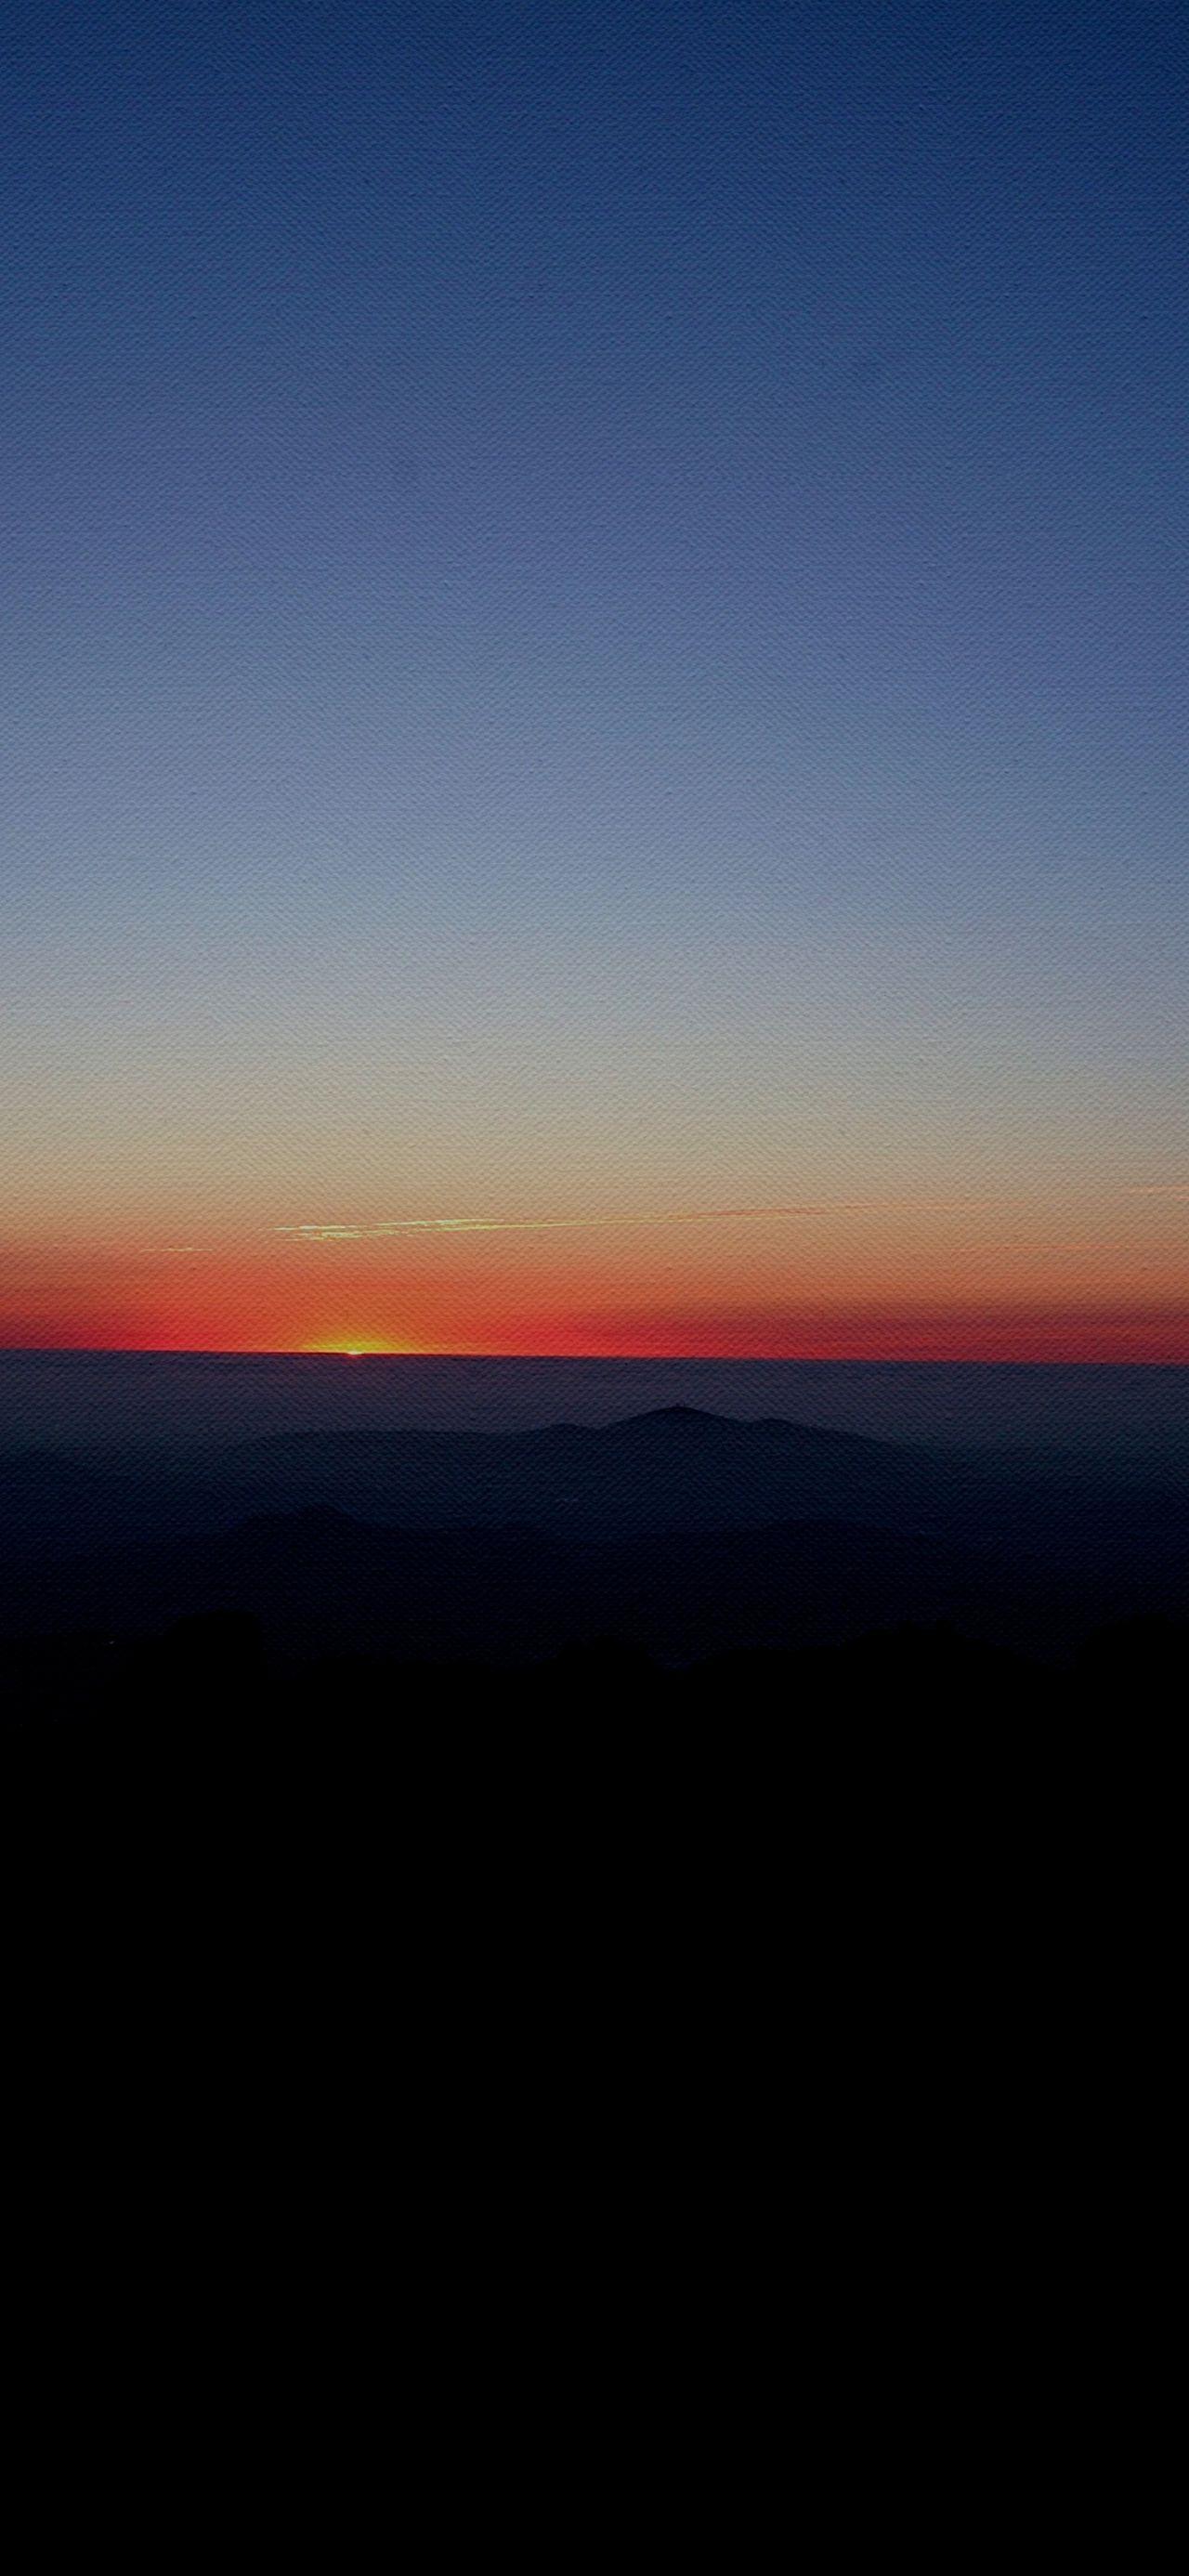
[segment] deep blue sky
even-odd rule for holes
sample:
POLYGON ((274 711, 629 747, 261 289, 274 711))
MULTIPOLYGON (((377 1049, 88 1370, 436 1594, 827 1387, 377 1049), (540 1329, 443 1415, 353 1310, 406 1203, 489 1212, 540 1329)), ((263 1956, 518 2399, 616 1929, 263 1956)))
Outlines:
POLYGON ((866 1187, 1174 1180, 1185 1172, 1189 233, 1189 24, 1176 6, 558 5, 12 5, 0 63, 4 748, 0 786, 9 1048, 23 1159, 3 1167, 30 1229, 251 1190, 268 1222, 466 1202, 623 1205, 866 1187))

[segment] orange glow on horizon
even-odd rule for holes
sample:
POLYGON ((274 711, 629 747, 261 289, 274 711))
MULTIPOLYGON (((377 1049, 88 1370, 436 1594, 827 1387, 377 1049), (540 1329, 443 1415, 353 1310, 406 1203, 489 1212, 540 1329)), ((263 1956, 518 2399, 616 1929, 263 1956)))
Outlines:
POLYGON ((344 1225, 326 1240, 317 1230, 189 1226, 145 1241, 131 1221, 92 1240, 59 1232, 0 1245, 0 1347, 393 1358, 406 1356, 1189 1363, 1188 1201, 1181 1189, 1121 1191, 1091 1211, 1043 1198, 838 1203, 830 1207, 706 1211, 708 1221, 633 1221, 623 1229, 512 1222, 460 1230, 420 1222, 411 1234, 344 1225))
POLYGON ((212 1329, 209 1313, 189 1324, 181 1317, 135 1329, 96 1315, 53 1333, 10 1330, 0 1335, 0 1349, 122 1351, 181 1355, 412 1359, 623 1359, 756 1360, 1189 1365, 1189 1313, 1005 1311, 916 1314, 912 1310, 785 1319, 710 1320, 658 1318, 652 1326, 586 1319, 582 1330, 555 1316, 524 1322, 519 1333, 407 1343, 377 1338, 269 1338, 258 1330, 212 1329))

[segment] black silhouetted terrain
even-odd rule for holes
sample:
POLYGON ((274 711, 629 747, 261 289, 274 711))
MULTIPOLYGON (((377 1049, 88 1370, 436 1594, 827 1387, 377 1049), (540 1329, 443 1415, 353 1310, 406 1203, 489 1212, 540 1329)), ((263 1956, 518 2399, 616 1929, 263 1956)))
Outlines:
POLYGON ((608 1426, 505 1435, 366 1430, 135 1455, 24 1452, 0 1472, 0 1781, 9 1864, 81 1873, 168 1866, 184 1843, 199 1874, 236 1837, 245 1874, 335 1891, 340 1907, 389 1888, 457 1884, 460 1870, 507 1901, 507 1872, 582 1866, 598 1887, 604 1852, 638 1851, 640 1877, 682 1873, 745 1914, 797 1871, 827 1891, 831 1869, 895 1872, 898 1852, 978 1844, 990 1872, 999 1827, 1015 1842, 1043 1807, 1052 1835, 1073 1832, 1081 1801, 1100 1819, 1118 1792, 1098 1742, 1127 1743, 1132 1780, 1183 1704, 1187 1669, 1189 1511, 1176 1478, 945 1452, 674 1407, 608 1426))
MULTIPOLYGON (((590 2122, 587 2016, 613 2017, 618 2081, 659 2080, 677 2018, 700 2084, 714 2077, 724 2120, 736 2102, 735 2054, 776 2101, 801 2079, 808 2023, 819 2095, 855 2099, 852 2155, 863 2155, 910 2082, 927 2085, 944 2136, 960 2064, 968 2114, 984 2127, 985 2029, 1011 1960, 1015 2028, 1048 2064, 1069 2025, 1069 1959, 1093 1979, 1096 2017, 1125 1943, 1159 1963, 1174 1953, 1180 1805, 1174 1793, 1189 1657, 1178 1504, 1153 1576, 1124 1525, 1108 1576, 1098 1488, 1088 1504, 1083 1551, 1000 1544, 992 1508, 981 1543, 819 1517, 585 1539, 529 1526, 402 1529, 313 1505, 194 1534, 72 1545, 50 1515, 7 1548, 0 1642, 0 1855, 20 1972, 53 1961, 52 2007, 38 2006, 53 2045, 72 1998, 86 1996, 98 2099, 113 2008, 124 1990, 154 1998, 136 2060, 151 2089, 168 2043, 219 1994, 216 2046, 236 2075, 268 2064, 279 2015, 305 2065, 312 2016, 407 2122, 416 2109, 403 2082, 411 2014, 432 2068, 477 2048, 485 2098, 459 2127, 466 2148, 509 2086, 509 2031, 528 1996, 529 2053, 510 2062, 548 2124, 562 2062, 577 2118, 590 2122), (914 2062, 904 2032, 924 1995, 926 2046, 914 2062), (861 2068, 878 2069, 878 2101, 859 2100, 861 2068)), ((683 1455, 691 1479, 718 1458, 743 1488, 733 1429, 679 1421, 530 1447, 621 1465, 633 1446, 683 1455)), ((763 1428, 738 1445, 749 1457, 801 1447, 763 1428)), ((795 2135, 811 2107, 802 2089, 777 2135, 795 2135)), ((90 1512, 94 1488, 59 1478, 57 1491, 90 1512)), ((895 1517, 894 1460, 878 1467, 895 1517)))
MULTIPOLYGON (((42 1919, 48 1893, 82 1947, 69 1974, 87 1973, 81 1907, 129 1902, 136 1975, 150 1974, 157 1931, 182 1901, 197 1975, 218 1955, 235 1996, 234 1941, 321 1994, 329 1958, 346 1978, 339 2017, 366 1994, 381 2017, 357 2041, 382 2050, 387 2016, 449 1975, 464 1996, 482 1985, 489 1943, 524 1942, 526 1975, 568 2014, 577 1963, 615 1964, 633 2027, 650 2018, 637 1986, 645 1953, 654 1979, 667 1958, 710 1997, 728 1959, 740 1988, 729 2015, 764 2051, 780 2050, 788 2012, 820 2011, 843 1977, 869 1996, 891 1922, 900 1948, 917 1914, 925 1971, 962 2020, 980 1954, 997 1976, 1010 1953, 1033 2011, 1024 1941, 1040 1925, 1057 1958, 1087 1937, 1076 1899, 1166 1947, 1177 1871, 1176 1751, 1189 1676, 1189 1625, 1142 1620, 1092 1634, 1064 1663, 1044 1662, 940 1628, 897 1629, 820 1650, 727 1653, 673 1666, 611 1638, 517 1667, 346 1654, 286 1662, 250 1617, 226 1612, 130 1641, 78 1638, 5 1650, 11 1712, 0 1732, 0 1864, 39 1951, 58 1926, 42 1919)), ((276 2003, 270 1986, 254 2007, 266 2032, 276 2003)), ((945 2033, 929 2074, 944 2089, 945 2033)), ((905 2004, 888 1996, 893 2029, 905 2004)), ((500 2028, 508 2001, 490 1998, 500 2028)))
POLYGON ((1158 1718, 1182 1714, 1189 1671, 1189 1623, 1139 1617, 1092 1631, 1068 1659, 1043 1660, 969 1638, 945 1624, 892 1627, 834 1645, 796 1650, 738 1649, 680 1664, 666 1663, 612 1635, 531 1663, 491 1665, 446 1656, 430 1661, 351 1654, 315 1656, 300 1664, 270 1655, 258 1621, 235 1611, 181 1619, 158 1633, 132 1639, 85 1637, 7 1647, 3 1670, 11 1688, 9 1746, 36 1736, 25 1720, 98 1718, 142 1727, 163 1744, 174 1734, 266 1723, 288 1736, 299 1722, 316 1733, 371 1720, 439 1716, 483 1722, 494 1714, 618 1723, 628 1718, 719 1716, 868 1720, 921 1715, 953 1722, 974 1716, 1013 1719, 1025 1713, 1158 1718))

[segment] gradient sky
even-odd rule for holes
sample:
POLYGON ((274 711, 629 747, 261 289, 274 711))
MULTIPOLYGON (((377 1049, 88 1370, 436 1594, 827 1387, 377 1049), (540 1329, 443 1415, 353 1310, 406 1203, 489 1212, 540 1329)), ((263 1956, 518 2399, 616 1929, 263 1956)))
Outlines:
POLYGON ((8 1, 0 45, 4 753, 0 759, 0 1340, 8 1343, 1189 1358, 1189 599, 1189 24, 1179 6, 612 4, 8 1))

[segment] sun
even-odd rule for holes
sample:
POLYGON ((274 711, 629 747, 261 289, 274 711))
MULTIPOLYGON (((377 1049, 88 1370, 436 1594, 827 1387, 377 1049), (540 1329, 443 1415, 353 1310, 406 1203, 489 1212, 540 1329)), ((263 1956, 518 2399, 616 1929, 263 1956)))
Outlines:
POLYGON ((342 1339, 336 1338, 318 1341, 305 1346, 308 1355, 329 1356, 355 1360, 371 1357, 400 1355, 408 1347, 392 1341, 375 1338, 342 1339))

